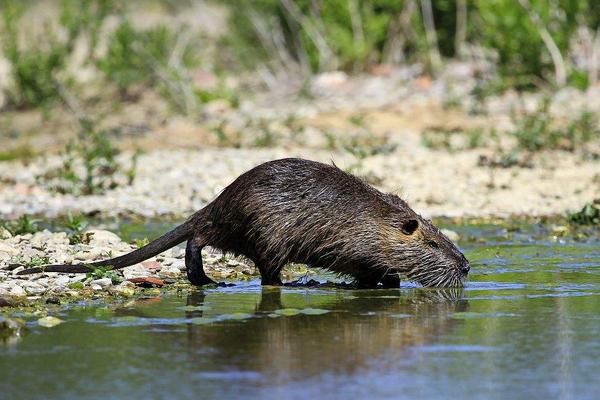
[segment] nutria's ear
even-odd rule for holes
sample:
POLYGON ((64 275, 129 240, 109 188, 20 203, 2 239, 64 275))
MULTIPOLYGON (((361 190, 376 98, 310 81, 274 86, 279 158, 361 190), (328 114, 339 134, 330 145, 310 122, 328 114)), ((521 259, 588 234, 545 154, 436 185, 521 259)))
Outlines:
POLYGON ((418 220, 414 219, 408 219, 410 220, 403 221, 401 227, 401 232, 407 235, 412 235, 417 229, 419 225, 418 220))

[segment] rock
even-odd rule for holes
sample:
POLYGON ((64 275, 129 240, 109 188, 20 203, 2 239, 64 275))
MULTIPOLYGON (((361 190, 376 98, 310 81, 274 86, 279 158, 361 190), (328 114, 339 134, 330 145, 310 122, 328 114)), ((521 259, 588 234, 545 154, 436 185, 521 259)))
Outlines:
POLYGON ((127 280, 141 287, 160 287, 164 286, 164 281, 158 278, 150 277, 140 277, 136 278, 132 278, 127 280))
POLYGON ((92 248, 94 249, 84 250, 80 251, 73 255, 74 259, 80 261, 91 261, 103 258, 103 253, 102 249, 96 248, 92 248))
POLYGON ((103 290, 102 286, 101 286, 97 284, 93 284, 89 286, 91 287, 90 288, 94 291, 101 291, 103 290))
POLYGON ((168 267, 163 267, 159 272, 159 276, 163 277, 167 277, 174 278, 178 277, 181 275, 181 271, 178 267, 170 266, 166 266, 168 267))
POLYGON ((82 273, 78 273, 80 274, 75 274, 75 276, 69 277, 69 283, 80 282, 86 279, 87 278, 86 274, 82 273))
MULTIPOLYGON (((111 292, 116 295, 119 295, 125 297, 132 297, 135 293, 135 285, 133 282, 129 281, 125 281, 120 284, 112 288, 111 292)), ((143 278, 136 278, 139 279, 145 279, 143 278)))
POLYGON ((5 253, 11 256, 15 256, 19 254, 19 252, 16 248, 5 241, 1 239, 0 244, 0 253, 5 253))
POLYGON ((84 237, 83 242, 92 246, 98 246, 115 245, 121 243, 121 238, 117 235, 109 231, 103 230, 89 230, 84 233, 84 237))
POLYGON ((47 291, 47 288, 41 284, 31 281, 26 281, 21 284, 28 295, 33 296, 41 295, 47 291))
POLYGON ((64 321, 56 317, 50 316, 46 316, 48 317, 40 318, 37 322, 39 326, 50 328, 56 326, 64 322, 64 321))
POLYGON ((331 71, 322 73, 316 76, 313 82, 313 87, 317 90, 330 89, 334 89, 344 85, 348 80, 347 74, 341 71, 331 71))
POLYGON ((171 256, 174 258, 181 259, 185 257, 185 251, 183 248, 179 247, 175 247, 171 249, 171 256))
POLYGON ((18 285, 14 285, 11 289, 9 293, 12 296, 19 297, 23 297, 27 295, 27 293, 22 287, 18 285))
POLYGON ((0 307, 12 307, 16 304, 15 303, 10 297, 3 297, 1 294, 0 296, 0 307))
POLYGON ((447 229, 441 229, 441 232, 451 240, 451 241, 456 243, 457 242, 460 240, 460 236, 457 232, 447 229))
POLYGON ((66 286, 70 281, 70 279, 68 275, 61 275, 54 280, 54 285, 57 286, 66 286))
POLYGON ((156 261, 152 261, 148 260, 141 263, 146 269, 153 270, 157 270, 161 269, 162 265, 158 262, 156 261))
POLYGON ((101 287, 102 288, 106 288, 112 286, 112 280, 109 278, 100 278, 102 279, 97 279, 90 282, 90 285, 97 285, 101 287))
POLYGON ((12 274, 13 276, 17 276, 17 274, 21 271, 25 270, 25 267, 21 265, 22 266, 15 267, 17 268, 12 269, 12 274))
POLYGON ((122 270, 125 280, 129 280, 133 278, 144 277, 146 277, 150 275, 150 271, 140 264, 137 264, 132 266, 124 268, 122 270))
POLYGON ((31 247, 38 249, 43 249, 49 247, 53 247, 59 245, 68 245, 69 241, 66 233, 64 232, 53 233, 47 230, 43 230, 45 231, 38 232, 34 234, 30 241, 31 247))

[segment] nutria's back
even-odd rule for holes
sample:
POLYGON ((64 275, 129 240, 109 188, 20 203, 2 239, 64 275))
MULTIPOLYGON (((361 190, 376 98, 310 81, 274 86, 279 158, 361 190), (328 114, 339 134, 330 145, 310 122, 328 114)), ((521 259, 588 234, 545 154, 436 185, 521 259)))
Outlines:
POLYGON ((282 267, 289 262, 303 263, 354 276, 360 282, 370 285, 388 275, 403 274, 426 285, 459 285, 468 270, 468 263, 462 254, 437 228, 414 212, 405 202, 395 195, 382 193, 359 179, 333 166, 307 160, 288 158, 265 163, 243 174, 222 192, 206 209, 210 226, 204 235, 210 238, 207 244, 248 257, 256 263, 264 278, 266 274, 276 280, 282 267))

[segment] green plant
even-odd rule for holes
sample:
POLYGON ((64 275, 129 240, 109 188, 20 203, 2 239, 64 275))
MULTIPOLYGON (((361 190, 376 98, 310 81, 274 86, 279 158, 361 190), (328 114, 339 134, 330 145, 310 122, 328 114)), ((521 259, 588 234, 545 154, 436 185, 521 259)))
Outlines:
POLYGON ((35 255, 30 258, 27 262, 21 254, 17 256, 12 258, 10 263, 18 264, 24 266, 25 268, 29 268, 42 267, 49 264, 51 262, 47 256, 39 256, 35 255))
POLYGON ((119 276, 117 272, 113 270, 111 270, 112 266, 106 266, 104 267, 100 267, 96 268, 91 272, 86 275, 86 281, 89 282, 98 279, 109 278, 113 284, 121 283, 123 279, 119 276))
POLYGON ((0 221, 0 226, 4 228, 14 236, 17 235, 33 234, 34 233, 40 231, 39 220, 32 219, 27 215, 22 215, 19 219, 12 221, 0 221))
POLYGON ((84 216, 80 215, 73 216, 71 213, 69 213, 64 223, 64 227, 68 230, 67 234, 69 239, 70 244, 77 244, 82 243, 84 236, 84 231, 88 224, 84 216))
POLYGON ((48 257, 44 256, 40 257, 41 256, 32 256, 30 260, 24 264, 26 268, 43 267, 41 266, 47 265, 51 262, 50 261, 48 257))
POLYGON ((594 200, 586 205, 578 212, 573 213, 568 216, 570 222, 575 224, 582 225, 600 225, 600 198, 594 200))
POLYGON ((146 237, 142 238, 135 238, 134 240, 134 244, 138 249, 143 247, 150 243, 149 239, 146 237))
POLYGON ((73 51, 76 39, 82 35, 86 35, 90 42, 91 52, 95 48, 100 27, 104 19, 111 11, 114 1, 108 0, 86 0, 75 2, 66 0, 61 3, 59 24, 68 33, 64 38, 47 27, 43 37, 28 41, 28 46, 20 46, 19 33, 20 20, 25 6, 23 3, 11 0, 5 0, 2 4, 2 11, 4 26, 2 37, 2 50, 11 67, 11 72, 14 88, 10 93, 9 99, 14 106, 21 108, 29 108, 41 106, 46 106, 63 98, 60 87, 71 83, 70 77, 61 77, 65 72, 67 62, 73 51))
POLYGON ((101 194, 122 184, 130 185, 134 182, 138 155, 137 151, 132 157, 130 167, 126 168, 116 160, 120 151, 112 144, 108 131, 95 130, 93 122, 85 119, 82 123, 82 128, 77 139, 69 142, 63 155, 64 159, 61 167, 38 177, 38 181, 46 184, 53 190, 60 193, 70 193, 78 195, 84 195, 101 194))
POLYGON ((511 133, 517 141, 517 145, 519 149, 525 150, 533 152, 545 149, 559 149, 573 151, 583 148, 585 144, 594 138, 600 137, 600 132, 596 115, 588 111, 583 111, 576 117, 568 121, 566 125, 552 116, 549 110, 549 99, 544 99, 536 110, 531 113, 527 113, 521 117, 514 115, 512 117, 515 128, 511 133))
POLYGON ((277 141, 277 135, 271 128, 268 121, 262 119, 257 122, 258 134, 254 141, 254 147, 272 147, 276 145, 277 141))
POLYGON ((202 91, 194 92, 188 76, 188 70, 199 64, 198 50, 195 45, 196 41, 192 40, 180 31, 175 31, 166 25, 162 25, 144 30, 137 29, 125 18, 110 37, 106 55, 96 61, 97 68, 111 81, 115 83, 123 98, 128 97, 131 89, 140 85, 154 88, 173 105, 180 112, 191 113, 195 111, 197 99, 203 101, 203 96, 227 96, 233 106, 237 106, 238 102, 236 97, 223 91, 213 93, 202 91))

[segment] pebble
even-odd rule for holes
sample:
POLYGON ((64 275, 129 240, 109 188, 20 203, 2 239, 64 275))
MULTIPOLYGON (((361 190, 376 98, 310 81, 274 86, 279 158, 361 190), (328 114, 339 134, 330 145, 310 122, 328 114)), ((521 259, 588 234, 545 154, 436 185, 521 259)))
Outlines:
POLYGON ((21 286, 15 285, 11 288, 11 289, 9 293, 12 296, 19 297, 23 297, 27 295, 27 293, 21 286))
POLYGON ((144 267, 144 266, 140 264, 137 264, 132 266, 124 268, 121 270, 125 280, 128 280, 132 278, 143 277, 145 277, 151 275, 149 270, 144 267))
POLYGON ((0 253, 5 253, 9 255, 10 256, 15 256, 20 253, 19 252, 16 248, 3 240, 1 240, 0 243, 0 253))
POLYGON ((111 290, 112 293, 118 295, 125 297, 132 297, 135 293, 135 284, 126 280, 118 285, 114 286, 111 290))
POLYGON ((22 285, 24 290, 26 291, 27 295, 33 296, 37 296, 42 294, 46 292, 47 288, 41 284, 37 283, 38 282, 25 281, 22 285))
POLYGON ((122 242, 120 237, 112 232, 104 230, 89 230, 84 233, 84 242, 92 246, 102 246, 119 244, 122 242))
POLYGON ((164 277, 176 278, 180 276, 181 274, 181 270, 177 267, 169 266, 167 266, 162 268, 159 272, 159 276, 164 277))
POLYGON ((97 285, 101 287, 102 288, 106 288, 112 286, 112 280, 109 278, 100 278, 102 279, 97 279, 90 282, 91 287, 92 286, 97 285))
POLYGON ((43 327, 50 328, 51 328, 60 324, 64 322, 64 321, 56 317, 50 316, 49 316, 38 319, 37 324, 43 327))

